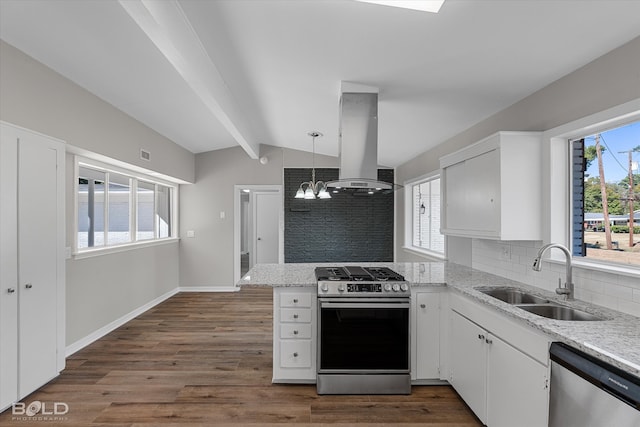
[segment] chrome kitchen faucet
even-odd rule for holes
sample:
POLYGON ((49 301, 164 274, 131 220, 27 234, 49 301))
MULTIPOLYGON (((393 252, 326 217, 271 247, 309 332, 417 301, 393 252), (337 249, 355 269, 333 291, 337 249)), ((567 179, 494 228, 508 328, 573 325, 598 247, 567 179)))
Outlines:
POLYGON ((556 243, 551 243, 541 247, 533 263, 532 267, 534 271, 541 271, 542 265, 542 256, 548 249, 555 248, 560 249, 565 254, 566 262, 566 274, 564 286, 561 285, 561 282, 559 278, 559 285, 556 291, 557 294, 565 296, 565 300, 574 300, 574 286, 572 280, 572 256, 569 250, 563 245, 556 243))

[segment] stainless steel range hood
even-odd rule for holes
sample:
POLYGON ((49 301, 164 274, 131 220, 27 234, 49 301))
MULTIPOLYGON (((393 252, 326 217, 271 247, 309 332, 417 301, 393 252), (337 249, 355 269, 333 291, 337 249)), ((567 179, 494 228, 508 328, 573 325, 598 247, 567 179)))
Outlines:
POLYGON ((378 164, 377 159, 378 149, 378 94, 367 92, 342 92, 340 100, 339 159, 340 168, 338 181, 327 182, 327 187, 373 192, 378 191, 389 192, 400 187, 398 185, 378 180, 378 164))

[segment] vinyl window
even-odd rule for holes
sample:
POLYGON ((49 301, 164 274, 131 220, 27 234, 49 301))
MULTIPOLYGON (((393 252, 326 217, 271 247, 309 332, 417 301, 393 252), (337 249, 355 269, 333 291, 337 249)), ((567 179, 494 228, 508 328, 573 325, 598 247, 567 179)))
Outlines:
POLYGON ((441 199, 440 184, 440 175, 433 175, 414 182, 405 187, 405 196, 410 202, 410 218, 407 218, 407 227, 408 227, 405 246, 428 255, 434 255, 438 257, 443 257, 445 252, 445 241, 444 237, 440 232, 440 203, 441 199))
POLYGON ((152 180, 138 174, 121 169, 115 170, 106 165, 97 162, 77 160, 76 189, 76 238, 75 245, 76 253, 87 252, 103 248, 120 247, 168 239, 176 237, 175 205, 178 187, 168 183, 152 180))

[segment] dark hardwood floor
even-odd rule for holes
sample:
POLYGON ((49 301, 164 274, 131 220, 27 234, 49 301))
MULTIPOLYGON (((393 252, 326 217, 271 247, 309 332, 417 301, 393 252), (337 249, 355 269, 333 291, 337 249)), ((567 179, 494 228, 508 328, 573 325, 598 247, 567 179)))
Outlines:
POLYGON ((22 401, 27 404, 36 401, 43 402, 49 410, 55 402, 67 403, 69 410, 57 420, 13 416, 11 408, 0 414, 0 426, 52 425, 75 426, 122 426, 183 425, 198 426, 302 424, 361 425, 480 426, 481 424, 449 386, 414 386, 412 394, 407 396, 317 396, 314 385, 271 385, 272 357, 272 292, 270 288, 243 288, 242 292, 225 294, 213 293, 182 293, 174 296, 68 358, 66 368, 61 375, 22 401))

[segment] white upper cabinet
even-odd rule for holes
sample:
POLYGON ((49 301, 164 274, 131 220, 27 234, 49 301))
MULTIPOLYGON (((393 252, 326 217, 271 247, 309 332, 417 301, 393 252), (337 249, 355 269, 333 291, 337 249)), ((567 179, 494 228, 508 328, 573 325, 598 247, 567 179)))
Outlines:
POLYGON ((499 132, 463 149, 440 158, 442 195, 441 232, 446 235, 503 240, 541 240, 541 132, 499 132))

